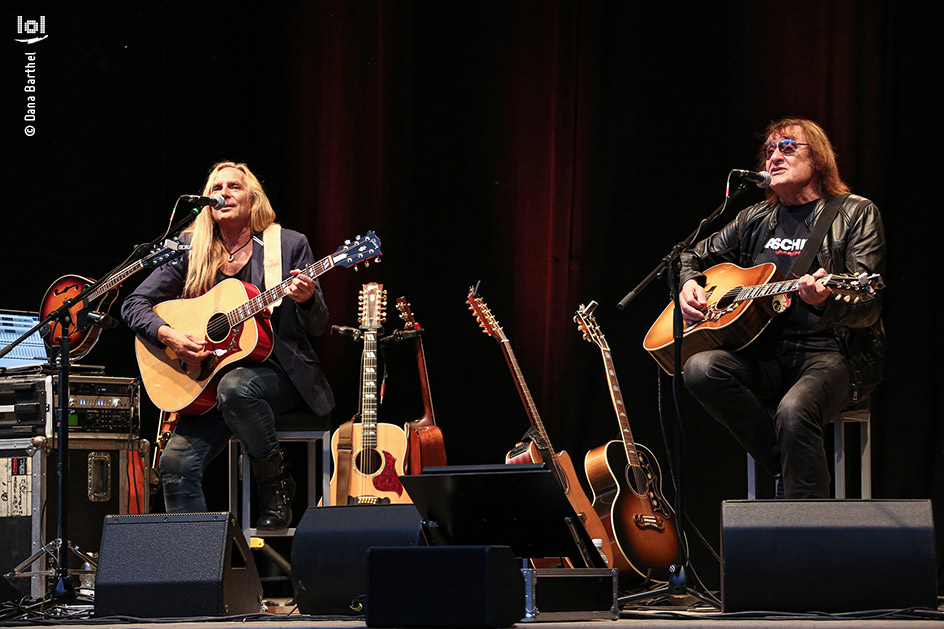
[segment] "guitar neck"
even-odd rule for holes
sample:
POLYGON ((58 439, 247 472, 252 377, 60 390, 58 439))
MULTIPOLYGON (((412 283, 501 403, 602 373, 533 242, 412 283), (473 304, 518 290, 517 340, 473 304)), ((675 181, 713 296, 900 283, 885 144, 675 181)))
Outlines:
POLYGON ((431 397, 431 393, 428 378, 428 373, 423 344, 420 336, 415 337, 416 349, 416 357, 418 368, 424 412, 423 417, 416 421, 425 425, 436 425, 431 397))
POLYGON ((641 466, 637 449, 632 434, 627 415, 610 350, 601 348, 611 400, 619 422, 622 439, 626 454, 627 462, 634 468, 634 474, 640 475, 637 479, 637 486, 642 487, 645 483, 641 484, 641 466))
POLYGON ((503 337, 500 341, 506 360, 513 375, 515 383, 532 425, 536 427, 540 436, 547 448, 547 455, 554 470, 563 487, 567 490, 567 478, 558 460, 556 452, 553 447, 528 387, 519 366, 509 340, 503 337))
MULTIPOLYGON (((273 303, 286 296, 288 287, 293 283, 294 277, 290 277, 273 287, 263 292, 227 313, 227 317, 232 327, 255 316, 260 313, 273 303)), ((302 269, 299 273, 315 279, 335 266, 331 255, 326 257, 302 269)))
POLYGON ((734 299, 735 302, 751 300, 756 298, 790 293, 799 291, 799 279, 797 278, 757 285, 742 287, 739 291, 734 299))
POLYGON ((361 397, 361 426, 362 444, 364 448, 372 449, 377 447, 377 413, 378 403, 377 380, 377 330, 366 330, 363 334, 364 344, 362 356, 361 397))
POLYGON ((143 262, 138 260, 117 272, 110 278, 88 294, 86 299, 91 302, 119 285, 127 278, 144 268, 143 262))

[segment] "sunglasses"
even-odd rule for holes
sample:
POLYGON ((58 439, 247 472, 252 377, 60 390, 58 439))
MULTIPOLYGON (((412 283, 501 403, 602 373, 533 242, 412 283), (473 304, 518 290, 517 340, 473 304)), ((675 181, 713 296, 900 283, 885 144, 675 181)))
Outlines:
POLYGON ((792 139, 781 139, 779 142, 766 144, 765 151, 766 157, 769 161, 775 150, 775 149, 779 149, 780 153, 785 156, 795 155, 798 146, 804 146, 808 143, 799 143, 792 139))

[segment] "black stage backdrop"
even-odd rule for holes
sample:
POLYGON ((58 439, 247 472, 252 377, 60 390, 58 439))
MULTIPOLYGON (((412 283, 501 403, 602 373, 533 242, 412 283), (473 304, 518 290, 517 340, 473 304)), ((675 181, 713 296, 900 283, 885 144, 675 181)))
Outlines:
MULTIPOLYGON (((579 464, 587 450, 618 436, 598 348, 583 342, 571 318, 578 304, 598 300, 597 319, 610 344, 636 439, 660 454, 668 496, 672 495, 659 415, 660 401, 671 436, 671 390, 640 343, 668 298, 664 284, 655 282, 623 313, 614 306, 702 218, 721 203, 729 168, 754 168, 760 130, 772 119, 794 114, 819 120, 835 143, 842 174, 854 190, 873 199, 883 211, 890 249, 885 317, 890 347, 886 380, 873 398, 873 472, 875 498, 940 497, 944 491, 942 411, 939 403, 941 335, 931 324, 940 307, 933 255, 940 232, 940 210, 927 192, 941 128, 932 89, 941 50, 920 5, 892 2, 715 2, 684 8, 677 4, 544 1, 536 2, 286 2, 267 6, 233 3, 145 2, 78 4, 7 2, 0 14, 2 39, 3 275, 7 283, 0 307, 36 310, 47 287, 62 273, 101 277, 136 245, 162 233, 177 195, 198 192, 210 165, 224 158, 247 162, 263 180, 282 224, 307 233, 317 257, 329 254, 346 239, 374 228, 383 240, 384 263, 360 271, 334 270, 321 280, 335 325, 357 325, 356 292, 364 281, 382 281, 390 296, 387 331, 400 327, 392 300, 404 294, 423 328, 436 415, 444 433, 450 464, 497 463, 529 425, 498 343, 483 335, 463 301, 475 281, 510 339, 555 447, 568 450, 579 464)), ((682 477, 687 508, 695 524, 717 544, 720 500, 745 496, 745 456, 729 436, 687 398, 681 401, 688 448, 682 477)), ((360 348, 349 340, 325 335, 317 347, 337 396, 336 423, 350 417, 357 408, 360 348)), ((411 345, 388 348, 389 378, 380 420, 400 424, 422 413, 411 345)), ((105 365, 109 375, 136 376, 131 333, 122 328, 107 332, 85 362, 105 365)), ((709 584, 717 581, 715 561, 693 540, 695 567, 709 584)), ((762 197, 754 188, 728 214, 762 197)), ((145 436, 153 435, 155 412, 148 408, 145 436)))

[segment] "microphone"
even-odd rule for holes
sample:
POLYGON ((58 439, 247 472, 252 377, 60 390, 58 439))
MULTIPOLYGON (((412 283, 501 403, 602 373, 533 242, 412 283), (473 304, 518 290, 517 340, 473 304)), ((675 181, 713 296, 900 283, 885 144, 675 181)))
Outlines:
POLYGON ((220 195, 215 195, 210 197, 195 195, 183 195, 179 198, 198 207, 209 206, 214 209, 220 209, 225 203, 224 198, 220 195))
POLYGON ((771 182, 771 176, 769 172, 765 171, 757 172, 738 169, 731 170, 731 172, 745 180, 754 183, 759 187, 764 188, 768 187, 771 182))

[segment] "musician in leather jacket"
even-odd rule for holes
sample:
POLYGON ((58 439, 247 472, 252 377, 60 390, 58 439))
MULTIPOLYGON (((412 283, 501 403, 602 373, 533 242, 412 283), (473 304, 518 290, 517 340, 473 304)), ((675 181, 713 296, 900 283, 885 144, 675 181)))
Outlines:
POLYGON ((880 317, 882 296, 880 290, 873 299, 858 301, 836 300, 821 279, 828 274, 884 273, 886 249, 880 212, 870 200, 851 194, 839 177, 833 149, 824 131, 814 121, 786 118, 768 125, 757 169, 769 171, 771 178, 766 201, 742 210, 735 219, 682 255, 680 307, 686 323, 699 321, 707 307, 704 270, 724 261, 745 267, 772 261, 781 273, 799 276, 799 288, 786 311, 777 316, 756 339, 742 349, 713 349, 693 354, 684 365, 684 381, 690 392, 777 481, 778 498, 829 498, 829 473, 823 441, 823 426, 849 405, 860 402, 881 379, 886 341, 880 317), (840 204, 809 269, 790 268, 829 201, 840 204))

